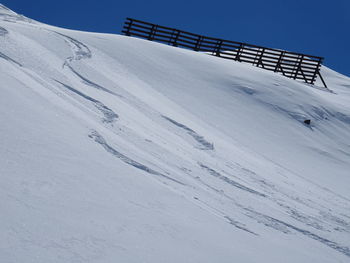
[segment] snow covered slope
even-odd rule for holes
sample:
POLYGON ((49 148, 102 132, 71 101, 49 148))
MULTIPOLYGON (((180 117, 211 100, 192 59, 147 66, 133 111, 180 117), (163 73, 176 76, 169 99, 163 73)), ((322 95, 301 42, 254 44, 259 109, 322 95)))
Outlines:
POLYGON ((0 262, 7 262, 212 262, 350 262, 350 79, 326 68, 322 72, 332 92, 316 86, 310 86, 249 65, 125 36, 72 31, 43 24, 19 15, 0 5, 0 234, 0 262), (303 124, 304 119, 311 119, 311 126, 303 124))

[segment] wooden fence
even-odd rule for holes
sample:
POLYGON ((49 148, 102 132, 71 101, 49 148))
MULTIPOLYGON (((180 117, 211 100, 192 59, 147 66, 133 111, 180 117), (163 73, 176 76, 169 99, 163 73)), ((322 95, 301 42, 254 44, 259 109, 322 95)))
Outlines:
POLYGON ((294 79, 301 80, 313 85, 318 74, 320 77, 325 87, 327 88, 326 84, 320 74, 320 68, 322 64, 323 58, 316 56, 292 52, 233 41, 204 36, 172 28, 162 26, 130 18, 127 18, 122 31, 126 36, 134 36, 178 47, 186 48, 196 51, 203 52, 223 58, 249 63, 270 71, 279 72, 285 76, 294 79))

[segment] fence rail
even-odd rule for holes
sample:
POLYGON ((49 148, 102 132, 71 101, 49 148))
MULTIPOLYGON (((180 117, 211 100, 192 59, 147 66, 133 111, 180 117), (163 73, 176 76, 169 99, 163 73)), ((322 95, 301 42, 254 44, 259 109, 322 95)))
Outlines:
POLYGON ((320 68, 324 58, 316 56, 275 49, 239 42, 226 40, 210 37, 200 35, 173 28, 166 27, 135 19, 127 18, 122 31, 126 36, 133 36, 174 46, 190 49, 195 51, 204 52, 223 58, 249 63, 270 71, 279 72, 285 76, 291 78, 304 81, 313 85, 318 74, 326 88, 328 88, 320 73, 320 68))

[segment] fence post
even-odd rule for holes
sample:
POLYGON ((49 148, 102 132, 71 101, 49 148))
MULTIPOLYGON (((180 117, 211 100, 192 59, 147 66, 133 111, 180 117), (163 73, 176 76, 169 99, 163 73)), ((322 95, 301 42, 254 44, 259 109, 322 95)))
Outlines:
POLYGON ((200 47, 203 36, 198 35, 198 38, 195 45, 194 49, 195 51, 199 51, 200 49, 200 47))
MULTIPOLYGON (((285 52, 283 51, 281 51, 278 61, 275 68, 274 72, 278 72, 278 68, 281 68, 282 70, 281 63, 281 62, 285 52)), ((283 69, 282 72, 283 74, 283 69)))
POLYGON ((126 34, 128 36, 130 36, 130 31, 133 21, 132 19, 128 18, 128 20, 130 20, 129 24, 127 26, 125 35, 126 34))
POLYGON ((321 75, 319 70, 317 70, 317 74, 318 74, 322 82, 325 87, 325 88, 329 90, 328 87, 325 82, 322 76, 323 75, 321 75))
POLYGON ((219 39, 216 44, 215 51, 214 49, 215 55, 220 57, 221 48, 223 41, 224 40, 219 39))
POLYGON ((296 79, 299 72, 300 69, 301 71, 301 65, 304 55, 299 56, 301 55, 298 56, 299 59, 297 69, 294 75, 294 79, 296 79))
POLYGON ((235 60, 237 61, 241 61, 240 56, 240 54, 243 48, 243 43, 240 43, 240 45, 236 54, 235 60))
POLYGON ((299 63, 299 66, 298 71, 299 69, 302 74, 305 82, 308 83, 309 83, 301 66, 302 62, 304 58, 304 56, 303 54, 299 63))
POLYGON ((151 30, 149 34, 148 40, 152 40, 151 41, 154 39, 154 35, 156 32, 158 26, 153 24, 151 30))
POLYGON ((259 58, 257 66, 258 68, 261 63, 262 68, 265 68, 262 60, 265 50, 265 48, 262 48, 262 50, 259 56, 259 58))
POLYGON ((300 56, 298 53, 298 57, 294 60, 296 61, 293 61, 294 64, 293 65, 292 72, 290 76, 290 78, 296 79, 294 78, 296 78, 297 68, 299 61, 300 56))
POLYGON ((317 67, 314 73, 313 77, 311 81, 311 84, 313 84, 316 78, 317 72, 319 71, 321 62, 322 60, 322 59, 321 57, 318 61, 317 67))
POLYGON ((169 46, 170 44, 176 47, 178 46, 177 43, 177 41, 180 35, 180 31, 176 29, 173 29, 171 36, 169 40, 169 46))
POLYGON ((256 54, 254 58, 253 65, 254 65, 255 63, 258 68, 261 61, 261 58, 264 52, 264 48, 260 48, 259 46, 259 48, 256 52, 256 54))

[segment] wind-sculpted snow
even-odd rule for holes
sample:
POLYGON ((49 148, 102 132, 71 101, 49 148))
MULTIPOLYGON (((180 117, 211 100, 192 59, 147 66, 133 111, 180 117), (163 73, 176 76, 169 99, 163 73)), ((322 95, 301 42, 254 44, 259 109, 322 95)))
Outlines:
POLYGON ((340 112, 335 112, 337 113, 332 114, 332 118, 333 117, 339 120, 348 124, 350 124, 350 114, 348 115, 345 114, 340 112))
POLYGON ((119 159, 125 163, 143 171, 153 175, 159 176, 166 179, 179 184, 183 185, 183 183, 179 181, 161 173, 154 170, 138 162, 131 159, 123 154, 119 152, 108 144, 107 143, 103 137, 98 133, 98 132, 94 131, 88 136, 93 139, 94 139, 94 141, 98 143, 108 152, 112 154, 119 159))
POLYGON ((36 22, 22 15, 20 15, 14 12, 8 8, 1 4, 0 5, 0 19, 7 22, 17 22, 17 21, 21 22, 32 23, 36 23, 36 22))
POLYGON ((254 95, 257 91, 254 89, 253 88, 241 85, 235 85, 237 86, 233 86, 233 89, 236 91, 244 93, 250 95, 254 95))
POLYGON ((164 116, 162 116, 162 117, 178 127, 184 130, 200 144, 200 149, 205 150, 214 150, 214 144, 207 141, 206 141, 204 137, 198 134, 193 130, 186 126, 168 117, 164 116))

